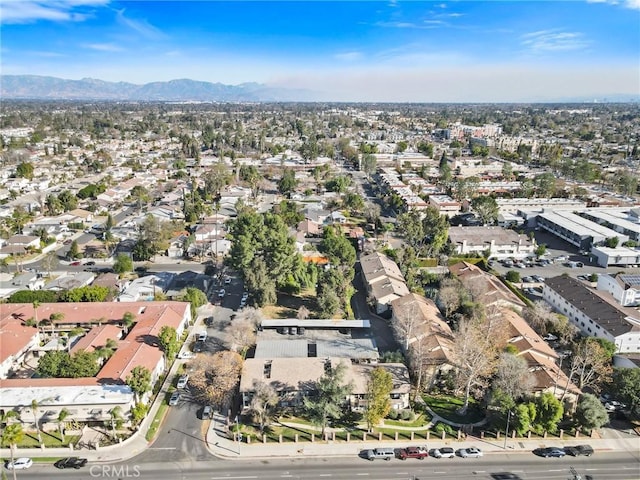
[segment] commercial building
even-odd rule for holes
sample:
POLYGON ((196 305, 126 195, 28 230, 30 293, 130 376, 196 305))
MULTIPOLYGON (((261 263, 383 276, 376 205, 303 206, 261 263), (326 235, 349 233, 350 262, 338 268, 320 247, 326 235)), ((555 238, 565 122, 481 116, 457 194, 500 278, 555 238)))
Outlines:
POLYGON ((557 276, 546 280, 543 290, 543 297, 554 309, 567 317, 584 335, 607 339, 615 343, 617 353, 640 353, 640 311, 631 308, 619 306, 610 294, 591 289, 576 279, 568 276, 557 276))
POLYGON ((574 245, 582 250, 589 250, 594 245, 600 244, 608 238, 617 237, 620 243, 626 242, 629 237, 616 231, 594 222, 574 213, 566 211, 545 211, 537 215, 537 225, 542 228, 574 245))
POLYGON ((640 274, 626 274, 620 273, 615 275, 602 274, 598 276, 597 287, 598 290, 608 292, 622 306, 629 307, 640 306, 640 274))
POLYGON ((640 249, 636 249, 627 247, 619 247, 613 248, 602 246, 595 246, 591 248, 591 255, 594 257, 597 264, 602 267, 617 266, 633 266, 640 265, 640 249))

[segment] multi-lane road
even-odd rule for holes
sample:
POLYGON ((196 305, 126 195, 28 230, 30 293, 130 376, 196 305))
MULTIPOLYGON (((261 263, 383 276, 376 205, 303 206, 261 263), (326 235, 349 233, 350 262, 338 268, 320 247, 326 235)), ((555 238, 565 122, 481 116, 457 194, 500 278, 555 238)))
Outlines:
POLYGON ((431 479, 452 480, 473 478, 481 480, 500 479, 500 474, 513 473, 523 480, 564 480, 573 478, 571 467, 586 480, 589 476, 594 480, 637 480, 640 476, 638 458, 628 453, 601 453, 589 458, 542 459, 526 453, 510 454, 492 454, 480 459, 433 459, 406 461, 395 460, 371 462, 358 458, 336 458, 264 459, 231 461, 189 459, 185 461, 175 461, 168 457, 162 460, 148 461, 149 453, 145 453, 124 463, 106 465, 90 464, 78 471, 58 471, 51 465, 37 465, 18 474, 20 479, 75 479, 110 478, 117 479, 136 478, 154 480, 253 480, 272 480, 293 479, 316 480, 422 480, 431 479))

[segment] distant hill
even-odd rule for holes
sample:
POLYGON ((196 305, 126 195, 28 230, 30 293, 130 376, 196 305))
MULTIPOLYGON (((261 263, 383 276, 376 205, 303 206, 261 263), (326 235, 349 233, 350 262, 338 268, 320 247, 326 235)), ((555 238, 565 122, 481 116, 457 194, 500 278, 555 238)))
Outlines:
POLYGON ((180 79, 163 82, 154 82, 141 85, 123 82, 109 82, 96 79, 86 78, 79 80, 70 80, 53 77, 30 75, 1 75, 0 80, 0 97, 7 99, 85 100, 144 101, 193 101, 238 102, 299 101, 311 101, 314 92, 300 90, 273 88, 266 85, 255 83, 248 83, 237 85, 229 85, 185 79, 180 79))

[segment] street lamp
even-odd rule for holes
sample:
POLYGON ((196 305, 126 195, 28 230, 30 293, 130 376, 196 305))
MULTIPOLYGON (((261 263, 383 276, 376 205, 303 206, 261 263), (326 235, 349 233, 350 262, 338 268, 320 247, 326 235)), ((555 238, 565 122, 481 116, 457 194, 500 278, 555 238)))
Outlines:
POLYGON ((512 413, 511 410, 509 410, 507 420, 505 432, 505 436, 503 448, 504 449, 506 450, 507 444, 508 435, 509 429, 510 417, 512 413))

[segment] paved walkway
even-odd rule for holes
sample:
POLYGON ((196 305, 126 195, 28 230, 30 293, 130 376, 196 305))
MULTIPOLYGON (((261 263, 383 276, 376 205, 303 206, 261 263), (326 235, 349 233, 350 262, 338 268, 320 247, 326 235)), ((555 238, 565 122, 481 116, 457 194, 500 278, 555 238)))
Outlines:
MULTIPOLYGON (((348 443, 344 441, 321 441, 311 442, 263 443, 254 441, 249 445, 244 438, 242 443, 232 440, 227 433, 226 417, 216 412, 207 432, 206 444, 211 453, 221 458, 232 459, 287 457, 301 457, 356 456, 364 449, 379 447, 399 448, 411 445, 426 445, 430 448, 449 446, 456 449, 475 446, 481 449, 487 454, 497 454, 506 452, 504 439, 481 439, 477 437, 469 436, 460 441, 451 439, 444 440, 435 438, 429 440, 401 441, 396 442, 387 440, 353 441, 348 443)), ((575 438, 571 437, 560 440, 556 438, 542 439, 508 439, 506 443, 508 453, 530 453, 533 449, 544 446, 561 446, 589 443, 596 451, 619 450, 627 451, 637 455, 640 450, 640 437, 636 435, 626 435, 625 438, 609 439, 575 438)))

